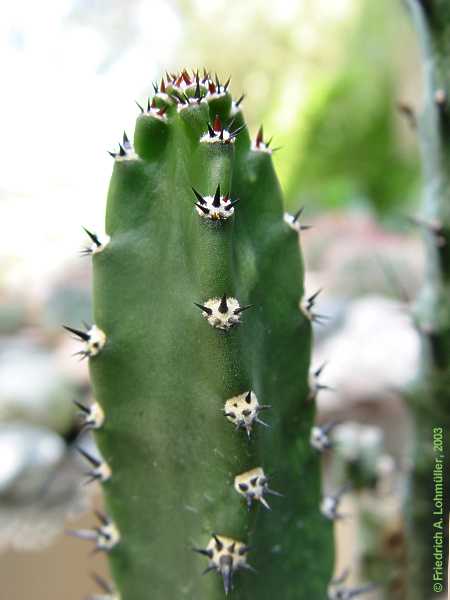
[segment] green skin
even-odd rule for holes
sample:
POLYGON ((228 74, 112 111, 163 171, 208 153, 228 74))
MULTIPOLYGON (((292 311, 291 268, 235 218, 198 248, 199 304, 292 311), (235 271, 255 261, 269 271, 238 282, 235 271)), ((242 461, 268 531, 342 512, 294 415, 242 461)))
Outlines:
MULTIPOLYGON (((106 230, 112 241, 94 257, 94 322, 106 333, 107 343, 99 355, 89 359, 95 397, 106 413, 106 422, 96 436, 102 455, 113 471, 111 479, 104 484, 106 510, 120 531, 121 541, 109 554, 113 577, 122 600, 215 600, 224 598, 223 582, 217 573, 200 576, 209 560, 191 550, 193 546, 205 548, 213 531, 251 545, 247 560, 258 572, 242 571, 235 573, 232 600, 272 599, 276 594, 284 600, 324 599, 333 564, 332 525, 320 513, 320 467, 318 455, 309 447, 309 433, 314 416, 314 403, 307 400, 312 325, 298 308, 303 292, 303 267, 296 233, 283 220, 282 196, 269 153, 251 150, 248 133, 244 129, 234 144, 199 143, 208 123, 219 113, 226 124, 230 120, 231 96, 227 93, 178 112, 170 102, 165 123, 146 113, 138 118, 135 134, 136 157, 116 160, 108 197, 106 230), (238 432, 223 414, 224 400, 252 389, 261 403, 273 406, 263 414, 271 429, 255 424, 250 441, 242 428, 238 432), (225 294, 254 307, 242 314, 242 323, 227 333, 212 328, 194 303, 225 294), (232 486, 236 475, 261 465, 270 479, 270 487, 285 497, 268 496, 272 512, 254 502, 251 511, 232 486), (233 217, 221 222, 206 221, 195 212, 192 185, 203 195, 213 195, 217 184, 234 199, 241 198, 233 217)), ((244 121, 239 108, 232 129, 244 121)), ((162 97, 157 98, 158 106, 166 103, 162 97)))
POLYGON ((411 397, 411 405, 416 424, 416 448, 411 488, 408 498, 413 497, 414 503, 408 502, 409 516, 410 588, 408 598, 420 600, 431 596, 435 591, 447 591, 448 531, 448 515, 450 507, 448 476, 450 461, 450 445, 447 438, 450 427, 450 238, 450 107, 448 99, 450 91, 450 5, 447 0, 407 0, 418 33, 424 60, 425 88, 425 106, 418 124, 423 157, 424 189, 423 220, 440 227, 439 236, 425 229, 427 248, 427 268, 426 279, 416 307, 416 317, 423 341, 423 368, 419 387, 411 397), (434 491, 433 474, 437 459, 442 460, 444 479, 444 504, 441 515, 432 513, 441 509, 433 503, 434 491), (442 544, 443 554, 442 581, 433 580, 434 555, 434 533, 443 532, 442 544), (433 432, 434 428, 442 428, 443 448, 439 442, 433 448, 433 432), (439 89, 444 91, 443 104, 436 103, 436 93, 439 89), (442 583, 442 590, 433 589, 433 583, 442 583), (442 517, 442 530, 435 526, 442 517))

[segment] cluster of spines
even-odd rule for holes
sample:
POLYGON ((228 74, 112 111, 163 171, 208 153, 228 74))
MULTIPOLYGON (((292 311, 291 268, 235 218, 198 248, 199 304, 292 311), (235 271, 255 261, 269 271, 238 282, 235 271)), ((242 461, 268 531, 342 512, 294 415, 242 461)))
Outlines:
POLYGON ((240 569, 253 570, 247 561, 247 554, 251 548, 241 542, 225 536, 213 533, 206 548, 193 548, 194 551, 208 558, 208 565, 203 574, 206 574, 212 571, 218 572, 222 577, 224 586, 225 594, 228 594, 233 589, 233 574, 240 569))
POLYGON ((267 494, 282 497, 282 494, 271 489, 268 486, 269 480, 261 466, 241 474, 235 477, 234 482, 235 490, 246 499, 248 509, 250 510, 254 501, 259 501, 266 509, 270 510, 270 507, 265 497, 267 494))
POLYGON ((272 148, 270 147, 273 140, 273 137, 266 141, 264 141, 263 126, 261 125, 258 131, 254 141, 252 143, 252 150, 258 152, 264 152, 268 154, 275 152, 280 149, 280 147, 272 148))
POLYGON ((227 128, 224 127, 219 115, 216 115, 212 124, 208 122, 207 125, 207 132, 200 138, 200 142, 209 143, 219 143, 228 144, 233 143, 239 133, 247 127, 246 123, 233 130, 231 129, 234 123, 234 119, 231 120, 227 128))
POLYGON ((270 409, 271 405, 261 405, 253 391, 248 391, 226 400, 224 408, 224 414, 229 421, 235 425, 236 430, 245 429, 249 439, 253 428, 254 424, 259 424, 265 427, 270 427, 267 423, 260 419, 259 414, 262 410, 270 409))
MULTIPOLYGON (((134 149, 132 144, 124 130, 122 138, 122 143, 119 143, 119 151, 115 152, 107 151, 114 159, 123 159, 135 156, 134 149)), ((85 230, 89 236, 89 231, 85 230)))
MULTIPOLYGON (((162 120, 166 119, 166 114, 168 107, 167 105, 162 106, 158 106, 155 99, 152 100, 148 99, 146 111, 143 106, 137 102, 135 102, 142 114, 151 115, 162 120)), ((110 155, 116 158, 116 155, 110 152, 110 155)))
POLYGON ((120 541, 120 534, 114 522, 105 514, 99 511, 94 511, 100 524, 90 529, 67 530, 67 534, 83 540, 95 542, 93 553, 102 552, 110 552, 120 541))
MULTIPOLYGON (((99 524, 91 529, 68 530, 66 533, 71 536, 85 541, 94 542, 94 547, 92 553, 103 552, 109 553, 120 542, 121 536, 115 523, 105 514, 99 511, 94 511, 99 524)), ((63 326, 66 330, 75 335, 77 340, 83 343, 84 348, 75 354, 85 358, 93 359, 101 352, 107 341, 105 333, 95 325, 90 326, 85 323, 85 330, 76 329, 68 326, 63 326)), ((94 482, 105 483, 110 479, 112 474, 110 466, 104 460, 93 455, 81 446, 76 446, 77 450, 92 467, 85 474, 87 478, 82 485, 86 485, 94 482)), ((100 429, 105 424, 105 414, 99 403, 95 401, 89 404, 85 404, 75 399, 74 404, 78 408, 82 423, 81 431, 100 429)), ((104 593, 90 596, 88 600, 120 600, 120 596, 109 583, 95 573, 93 577, 97 584, 104 593)), ((96 235, 85 229, 87 234, 93 242, 95 248, 102 248, 102 244, 96 235)), ((94 254, 95 250, 90 252, 86 251, 85 254, 94 254)))
POLYGON ((198 303, 193 303, 201 310, 204 317, 212 327, 223 331, 227 331, 236 326, 241 322, 241 314, 245 311, 252 307, 252 305, 247 305, 241 306, 236 298, 224 294, 221 298, 214 297, 207 300, 202 304, 198 303))
POLYGON ((213 196, 204 196, 198 192, 195 188, 191 188, 197 200, 195 204, 198 214, 202 217, 215 221, 226 220, 234 214, 234 207, 239 201, 239 199, 231 200, 228 194, 221 196, 220 184, 219 183, 213 196))
POLYGON ((83 483, 86 485, 95 481, 102 482, 108 481, 111 476, 111 470, 109 466, 105 461, 94 456, 87 451, 81 447, 77 447, 78 452, 88 461, 92 468, 84 474, 89 478, 83 483))
POLYGON ((77 339, 84 343, 84 348, 76 353, 74 354, 81 356, 82 359, 93 357, 100 353, 106 342, 106 337, 104 332, 94 324, 90 326, 85 323, 85 331, 64 325, 64 329, 75 335, 77 339))

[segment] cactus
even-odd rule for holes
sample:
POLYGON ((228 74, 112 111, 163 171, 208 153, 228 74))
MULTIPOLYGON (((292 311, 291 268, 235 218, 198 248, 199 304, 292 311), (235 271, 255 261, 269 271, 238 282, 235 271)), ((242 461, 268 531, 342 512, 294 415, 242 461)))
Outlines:
POLYGON ((447 520, 449 511, 448 484, 445 479, 450 461, 450 447, 448 443, 448 432, 450 428, 450 308, 449 296, 450 276, 449 246, 450 234, 450 145, 449 141, 450 121, 450 47, 449 43, 450 9, 446 0, 408 0, 408 5, 420 40, 425 69, 425 106, 418 123, 423 158, 425 187, 423 214, 417 222, 422 225, 426 238, 427 266, 426 280, 416 306, 416 319, 423 341, 423 366, 420 389, 410 396, 416 427, 416 448, 411 489, 414 500, 409 512, 410 533, 409 542, 411 565, 410 579, 411 586, 409 599, 429 597, 434 592, 447 591, 446 574, 448 554, 448 537, 447 520), (441 583, 441 589, 433 586, 441 583))
POLYGON ((68 328, 82 341, 81 357, 88 357, 96 403, 81 408, 88 426, 94 429, 104 465, 94 461, 91 478, 102 481, 107 514, 99 514, 100 526, 91 531, 72 532, 107 552, 115 584, 109 596, 126 600, 218 599, 229 593, 233 599, 261 600, 278 595, 284 600, 324 598, 332 571, 333 554, 332 523, 320 513, 320 455, 309 444, 316 389, 309 384, 312 321, 322 318, 312 310, 316 294, 303 302, 303 265, 299 249, 300 215, 284 215, 280 188, 273 169, 270 142, 264 140, 262 127, 252 142, 241 109, 242 98, 233 101, 228 86, 205 72, 203 77, 186 72, 163 79, 137 120, 133 144, 125 133, 116 153, 107 204, 105 240, 86 229, 93 245, 84 251, 93 257, 95 324, 83 330, 68 328))

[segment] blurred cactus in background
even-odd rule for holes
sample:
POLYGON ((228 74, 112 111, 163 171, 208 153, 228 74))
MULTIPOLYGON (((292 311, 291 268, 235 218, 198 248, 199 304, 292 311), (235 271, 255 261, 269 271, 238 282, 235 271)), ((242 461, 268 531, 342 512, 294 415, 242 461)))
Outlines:
POLYGON ((409 519, 409 536, 411 599, 422 599, 432 590, 444 592, 448 590, 446 579, 449 541, 448 533, 449 497, 445 478, 450 462, 450 448, 447 435, 450 430, 450 395, 449 391, 450 371, 450 257, 449 253, 450 231, 450 102, 450 48, 449 44, 450 6, 445 0, 408 0, 408 5, 420 40, 424 65, 425 95, 423 111, 418 119, 418 128, 422 149, 424 189, 423 209, 419 218, 413 220, 423 230, 426 246, 426 269, 425 280, 415 308, 415 319, 422 338, 422 358, 418 384, 409 396, 415 424, 415 448, 413 474, 410 493, 413 500, 407 499, 409 519), (433 582, 442 587, 437 590, 433 587, 433 582), (441 562, 440 574, 436 560, 441 562))

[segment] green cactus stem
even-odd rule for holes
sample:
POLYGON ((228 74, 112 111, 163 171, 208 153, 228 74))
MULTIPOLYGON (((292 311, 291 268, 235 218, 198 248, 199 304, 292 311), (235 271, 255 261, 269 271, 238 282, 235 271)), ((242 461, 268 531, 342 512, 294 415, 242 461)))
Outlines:
POLYGON ((410 535, 409 544, 411 563, 411 589, 408 598, 421 599, 431 596, 434 591, 447 591, 446 568, 448 556, 448 534, 446 525, 449 509, 449 485, 445 481, 450 463, 450 446, 448 439, 450 424, 450 257, 449 249, 450 229, 450 5, 446 0, 407 0, 421 42, 425 79, 425 105, 418 124, 423 157, 424 185, 425 183, 423 213, 418 222, 422 225, 426 237, 427 265, 426 280, 416 306, 416 317, 423 341, 423 366, 421 390, 414 394, 411 401, 412 410, 415 417, 417 440, 412 485, 408 500, 410 511, 410 535), (442 552, 442 590, 433 587, 439 580, 434 579, 435 551, 442 552))
POLYGON ((333 561, 332 524, 320 514, 320 458, 308 443, 315 409, 309 397, 308 377, 311 346, 311 321, 298 307, 303 294, 303 266, 298 243, 299 219, 284 220, 281 191, 273 168, 270 145, 263 140, 262 129, 252 143, 239 103, 216 77, 182 74, 163 80, 137 119, 133 145, 125 134, 115 158, 108 198, 106 220, 107 241, 92 237, 95 327, 80 333, 89 359, 95 399, 104 412, 104 423, 95 430, 99 448, 110 474, 103 484, 107 514, 121 537, 108 551, 113 578, 121 600, 216 600, 228 593, 235 600, 259 599, 307 600, 325 597, 333 561))

